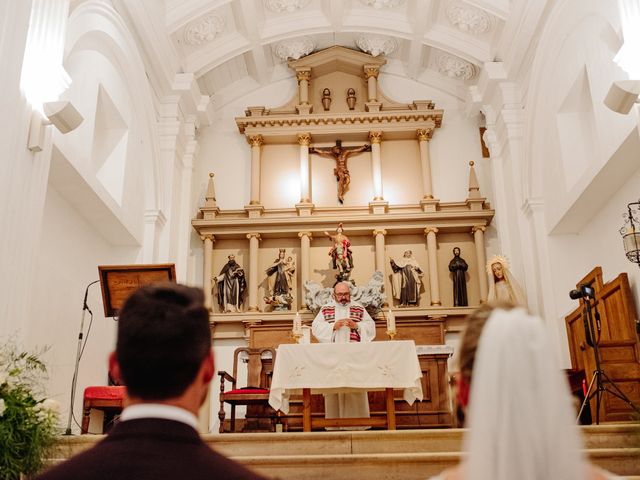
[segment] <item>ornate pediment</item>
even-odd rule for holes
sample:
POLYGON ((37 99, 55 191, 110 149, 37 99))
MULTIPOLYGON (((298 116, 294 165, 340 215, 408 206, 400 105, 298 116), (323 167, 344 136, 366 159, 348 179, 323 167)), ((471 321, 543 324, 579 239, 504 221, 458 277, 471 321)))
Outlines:
POLYGON ((313 135, 316 141, 332 141, 336 138, 359 141, 367 138, 371 130, 382 131, 388 139, 414 138, 418 130, 432 131, 441 126, 443 111, 437 109, 431 100, 416 100, 409 104, 393 101, 380 90, 378 80, 380 69, 387 63, 384 58, 338 46, 334 46, 287 63, 295 71, 298 84, 298 93, 286 104, 280 107, 268 109, 263 106, 248 107, 244 117, 235 118, 238 129, 249 138, 260 135, 263 139, 280 143, 290 141, 295 143, 298 133, 303 132, 313 135))
POLYGON ((311 70, 311 78, 316 78, 334 72, 341 72, 358 76, 363 76, 364 67, 369 65, 378 69, 387 63, 385 59, 379 56, 375 57, 369 54, 339 46, 334 46, 288 63, 289 67, 297 71, 311 70))

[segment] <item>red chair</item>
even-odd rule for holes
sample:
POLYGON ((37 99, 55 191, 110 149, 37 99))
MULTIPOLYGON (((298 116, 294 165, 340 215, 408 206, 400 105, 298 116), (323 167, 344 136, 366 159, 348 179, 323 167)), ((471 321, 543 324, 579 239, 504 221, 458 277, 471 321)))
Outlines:
MULTIPOLYGON (((126 387, 122 386, 91 386, 84 389, 83 406, 83 414, 81 430, 81 434, 88 433, 91 409, 96 409, 108 413, 119 413, 123 410, 124 399, 126 391, 126 387)), ((103 431, 106 431, 106 421, 103 425, 103 431)))
POLYGON ((276 353, 274 348, 254 348, 240 347, 234 351, 233 376, 224 371, 219 371, 220 381, 220 408, 218 416, 220 420, 219 432, 224 433, 225 412, 224 407, 225 402, 231 405, 230 431, 235 433, 236 421, 236 405, 247 405, 247 413, 245 417, 245 426, 242 430, 247 430, 247 423, 250 419, 259 425, 259 418, 269 418, 271 422, 271 429, 275 430, 276 413, 268 404, 270 384, 276 353), (239 361, 247 364, 247 388, 237 388, 237 378, 239 361), (225 392, 225 380, 231 382, 231 389, 225 392))

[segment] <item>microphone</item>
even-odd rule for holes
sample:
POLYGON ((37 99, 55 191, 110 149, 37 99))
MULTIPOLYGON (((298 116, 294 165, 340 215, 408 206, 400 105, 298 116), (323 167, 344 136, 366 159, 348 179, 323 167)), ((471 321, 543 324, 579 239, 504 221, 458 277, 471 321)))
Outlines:
POLYGON ((569 295, 571 299, 578 299, 583 297, 583 295, 581 291, 576 289, 569 291, 569 295))
POLYGON ((92 312, 87 303, 87 302, 89 287, 94 284, 99 282, 99 279, 88 284, 85 290, 85 293, 83 303, 83 310, 87 310, 92 316, 92 312))
POLYGON ((580 285, 578 289, 571 290, 569 293, 570 299, 577 299, 585 297, 591 298, 595 298, 595 292, 594 288, 586 284, 582 284, 584 285, 580 285))

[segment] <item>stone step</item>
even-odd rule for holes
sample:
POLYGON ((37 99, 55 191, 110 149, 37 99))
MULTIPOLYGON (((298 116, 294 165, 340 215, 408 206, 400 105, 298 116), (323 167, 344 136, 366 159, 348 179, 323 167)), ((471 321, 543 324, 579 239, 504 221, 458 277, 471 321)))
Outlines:
MULTIPOLYGON (((458 452, 462 448, 463 429, 424 430, 345 432, 328 432, 263 434, 240 434, 204 435, 203 439, 216 449, 228 455, 238 456, 243 455, 283 454, 290 451, 290 442, 294 442, 296 453, 308 455, 325 454, 408 453, 458 452)), ((640 446, 640 425, 635 424, 580 427, 587 449, 600 448, 620 448, 640 446)))
MULTIPOLYGON (((396 480, 417 478, 424 479, 458 463, 462 456, 461 451, 464 429, 429 429, 426 430, 314 432, 202 435, 203 440, 214 449, 269 476, 285 480, 297 478, 320 479, 362 478, 368 473, 372 479, 396 480)), ((586 454, 597 465, 619 475, 640 480, 640 424, 617 424, 585 427, 579 427, 585 439, 586 454)), ((52 462, 60 461, 94 445, 103 436, 86 435, 60 438, 58 451, 52 462)))
POLYGON ((595 426, 584 426, 580 427, 582 432, 586 448, 609 448, 640 447, 640 423, 627 423, 623 424, 611 424, 595 426))
MULTIPOLYGON (((283 480, 303 478, 307 480, 350 480, 354 478, 370 478, 378 480, 423 480, 458 464, 463 456, 459 453, 403 453, 335 455, 282 455, 231 457, 236 460, 268 477, 273 477, 283 480)), ((640 448, 629 448, 625 449, 599 449, 587 452, 593 463, 617 475, 624 476, 640 474, 640 448)))

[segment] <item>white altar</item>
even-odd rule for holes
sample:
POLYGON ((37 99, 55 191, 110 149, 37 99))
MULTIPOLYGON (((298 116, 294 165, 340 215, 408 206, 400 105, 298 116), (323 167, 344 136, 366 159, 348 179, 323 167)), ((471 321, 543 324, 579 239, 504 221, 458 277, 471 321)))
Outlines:
MULTIPOLYGON (((423 398, 421 381, 422 375, 414 341, 390 341, 386 342, 331 344, 282 344, 278 347, 271 386, 269 402, 272 407, 285 413, 289 412, 289 399, 291 395, 303 394, 309 417, 308 399, 311 393, 332 393, 362 391, 386 390, 391 397, 391 401, 387 403, 387 428, 395 428, 395 420, 390 422, 389 415, 395 416, 392 395, 394 389, 403 389, 403 399, 410 404, 423 398)), ((363 422, 374 423, 372 419, 368 419, 363 422)))

